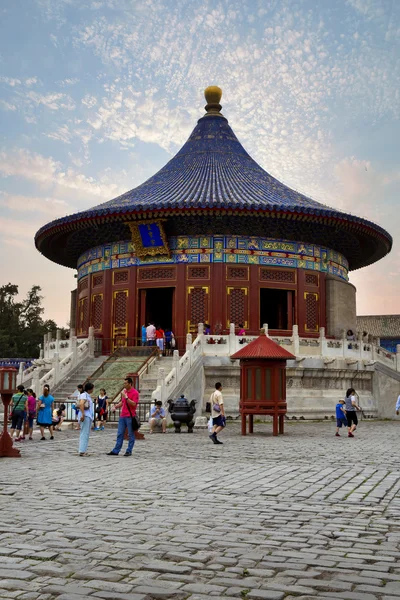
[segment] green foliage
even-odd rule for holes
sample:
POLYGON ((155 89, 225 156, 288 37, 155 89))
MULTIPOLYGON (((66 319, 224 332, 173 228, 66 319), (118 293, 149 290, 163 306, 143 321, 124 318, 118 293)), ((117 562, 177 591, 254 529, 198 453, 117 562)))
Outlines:
POLYGON ((40 286, 34 286, 29 290, 25 299, 17 302, 18 290, 19 286, 9 283, 0 287, 0 358, 35 358, 39 356, 39 346, 43 341, 44 334, 57 329, 56 323, 51 320, 44 321, 42 317, 44 310, 41 303, 43 298, 40 294, 41 290, 40 286))

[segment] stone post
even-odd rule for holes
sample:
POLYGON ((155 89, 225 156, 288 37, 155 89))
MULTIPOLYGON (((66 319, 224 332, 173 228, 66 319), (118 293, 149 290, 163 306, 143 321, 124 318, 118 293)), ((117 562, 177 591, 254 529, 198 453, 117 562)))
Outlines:
POLYGON ((174 350, 173 353, 173 368, 175 368, 176 372, 176 379, 177 383, 178 383, 180 379, 179 366, 179 361, 180 359, 178 350, 174 350))
POLYGON ((25 364, 26 363, 22 362, 19 365, 19 370, 17 378, 17 382, 18 384, 22 384, 23 382, 23 373, 24 369, 23 368, 25 364))
POLYGON ((300 352, 300 348, 298 330, 298 325, 293 325, 292 339, 293 345, 293 353, 296 357, 299 356, 300 352))
POLYGON ((44 334, 43 341, 44 357, 47 358, 48 356, 48 345, 47 338, 47 334, 48 333, 44 334))
POLYGON ((95 342, 94 332, 94 328, 95 327, 91 326, 89 328, 89 356, 90 358, 94 358, 95 342))
POLYGON ((40 393, 41 395, 41 391, 39 388, 40 385, 39 380, 40 370, 38 367, 33 371, 32 388, 34 392, 35 390, 36 395, 39 397, 40 393))
POLYGON ((56 342, 55 353, 58 353, 58 355, 60 351, 60 347, 61 335, 62 333, 60 329, 57 329, 56 332, 56 342))
POLYGON ((163 403, 164 406, 165 398, 165 369, 161 367, 162 368, 158 368, 157 385, 157 387, 160 387, 160 398, 156 399, 159 400, 163 403))
POLYGON ((234 323, 230 323, 229 330, 228 351, 228 355, 230 355, 236 352, 236 342, 235 329, 235 325, 234 323))
POLYGON ((72 336, 70 341, 71 345, 72 359, 72 369, 76 367, 77 365, 78 360, 77 343, 77 338, 76 336, 72 336))
POLYGON ((319 333, 320 353, 321 356, 326 356, 326 345, 325 328, 323 327, 321 327, 319 333))
POLYGON ((59 360, 59 356, 58 352, 55 352, 53 357, 52 366, 54 369, 54 379, 53 386, 58 384, 60 376, 59 360))
POLYGON ((189 332, 186 336, 186 352, 189 352, 190 363, 189 361, 190 367, 192 364, 192 358, 193 354, 192 343, 192 336, 189 332))
POLYGON ((264 323, 263 325, 264 333, 267 337, 269 337, 268 328, 268 324, 264 323))

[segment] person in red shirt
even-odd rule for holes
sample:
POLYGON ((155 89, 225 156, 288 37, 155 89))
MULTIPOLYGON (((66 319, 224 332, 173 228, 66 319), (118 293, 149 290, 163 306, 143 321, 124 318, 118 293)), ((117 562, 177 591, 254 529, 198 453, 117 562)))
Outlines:
POLYGON ((132 451, 135 441, 135 434, 132 425, 132 417, 136 415, 136 408, 139 401, 139 393, 133 386, 133 381, 131 377, 125 377, 125 387, 122 392, 120 402, 113 406, 112 410, 115 412, 116 408, 121 408, 121 410, 118 425, 117 437, 115 446, 113 450, 107 453, 107 455, 114 456, 118 455, 122 447, 126 428, 128 429, 129 438, 128 447, 124 455, 126 457, 132 456, 132 451))
POLYGON ((164 349, 164 343, 165 335, 164 330, 160 327, 162 326, 158 326, 155 333, 156 337, 156 343, 159 350, 160 357, 161 356, 162 356, 164 349))

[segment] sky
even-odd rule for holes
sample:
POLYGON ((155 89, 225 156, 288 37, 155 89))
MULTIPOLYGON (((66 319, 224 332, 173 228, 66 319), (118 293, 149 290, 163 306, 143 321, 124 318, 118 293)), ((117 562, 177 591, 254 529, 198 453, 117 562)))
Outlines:
POLYGON ((389 231, 394 239, 393 251, 380 262, 350 274, 350 280, 357 288, 357 314, 400 314, 400 120, 400 1, 391 0, 202 0, 0 0, 0 242, 1 258, 0 284, 17 283, 23 296, 32 285, 41 285, 46 316, 64 327, 69 319, 70 291, 77 285, 73 270, 51 263, 34 248, 34 234, 44 223, 98 204, 139 185, 163 166, 181 147, 204 112, 203 90, 209 85, 221 86, 223 112, 242 144, 261 166, 278 179, 318 201, 374 221, 389 231))

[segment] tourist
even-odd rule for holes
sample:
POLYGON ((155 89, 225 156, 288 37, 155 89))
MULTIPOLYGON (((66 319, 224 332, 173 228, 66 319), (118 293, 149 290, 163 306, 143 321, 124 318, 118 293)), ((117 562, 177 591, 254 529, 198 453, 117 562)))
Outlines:
POLYGON ((150 414, 149 425, 150 423, 150 434, 152 434, 154 430, 155 425, 161 426, 163 433, 166 433, 167 422, 166 413, 165 409, 162 406, 162 402, 156 399, 154 406, 151 407, 150 414))
POLYGON ((132 426, 132 417, 136 416, 136 408, 139 401, 139 393, 133 386, 133 381, 131 377, 125 377, 125 386, 122 392, 120 401, 118 404, 114 405, 112 410, 115 412, 116 408, 121 408, 121 410, 118 425, 117 437, 115 446, 113 450, 107 453, 110 456, 117 456, 122 448, 124 438, 125 430, 128 429, 129 440, 127 449, 124 456, 128 457, 132 455, 132 450, 135 443, 135 433, 132 426))
POLYGON ((245 329, 244 328, 242 324, 239 325, 239 330, 237 335, 239 336, 243 336, 246 335, 245 329))
POLYGON ((95 431, 104 430, 105 428, 105 423, 107 422, 108 408, 108 398, 106 394, 106 390, 103 388, 101 388, 96 403, 96 411, 98 418, 98 425, 95 429, 95 431))
POLYGON ((222 386, 220 382, 215 383, 215 391, 211 395, 210 399, 211 409, 211 414, 213 421, 213 428, 210 437, 214 444, 221 444, 224 443, 217 439, 217 434, 221 432, 226 425, 226 421, 224 409, 224 403, 222 393, 222 386))
POLYGON ((78 384, 77 388, 73 394, 71 396, 72 399, 75 399, 75 403, 76 404, 71 407, 75 410, 75 416, 77 423, 74 429, 79 431, 80 427, 80 426, 78 418, 79 408, 78 404, 80 396, 84 391, 84 388, 82 384, 78 384))
POLYGON ((12 409, 10 414, 11 420, 11 428, 10 433, 12 439, 16 431, 16 437, 15 441, 22 441, 21 430, 23 426, 24 420, 24 414, 27 409, 27 396, 23 385, 18 385, 17 388, 18 391, 13 395, 11 401, 12 405, 12 409))
POLYGON ((66 408, 65 404, 61 404, 59 408, 53 410, 52 420, 53 422, 53 427, 55 431, 61 431, 61 427, 63 422, 65 418, 65 412, 66 408))
POLYGON ((175 348, 175 338, 173 333, 169 327, 167 327, 165 331, 165 347, 166 353, 167 355, 171 355, 173 348, 175 348))
POLYGON ((345 405, 347 422, 348 426, 348 437, 354 437, 353 433, 354 433, 358 424, 358 420, 356 410, 361 410, 357 403, 356 396, 355 397, 356 392, 353 388, 349 388, 346 393, 345 405))
POLYGON ((87 451, 92 423, 94 419, 94 412, 93 401, 90 394, 92 393, 94 386, 92 382, 87 382, 84 387, 84 391, 79 398, 79 411, 78 416, 80 423, 79 452, 79 456, 86 456, 88 455, 87 451))
POLYGON ((33 423, 36 416, 36 409, 37 401, 35 392, 30 388, 27 391, 28 395, 27 402, 27 408, 28 430, 29 440, 33 440, 33 423))
POLYGON ((146 327, 144 323, 141 328, 141 342, 142 346, 146 346, 147 338, 146 327))
POLYGON ((347 332, 346 337, 347 341, 355 341, 355 336, 352 330, 350 328, 347 332))
POLYGON ((397 400, 395 409, 396 411, 396 415, 399 415, 400 407, 400 395, 399 395, 397 400))
POLYGON ((204 326, 204 334, 206 335, 210 335, 211 333, 211 328, 209 324, 207 323, 205 323, 204 326))
POLYGON ((165 338, 164 331, 159 324, 156 330, 156 342, 159 352, 159 356, 161 357, 164 351, 164 336, 165 338))
POLYGON ((337 423, 336 432, 335 436, 340 437, 339 430, 343 427, 341 426, 347 427, 347 424, 346 411, 344 407, 345 402, 342 398, 336 406, 336 421, 337 423))
POLYGON ((156 345, 156 329, 153 323, 151 322, 150 321, 146 329, 146 338, 147 344, 148 346, 152 346, 156 345))
POLYGON ((37 406, 38 411, 37 422, 39 426, 41 434, 41 441, 46 440, 44 433, 44 428, 49 428, 50 436, 50 440, 54 440, 53 431, 53 424, 52 417, 54 401, 53 397, 49 392, 50 389, 48 385, 45 385, 43 389, 43 394, 39 397, 38 401, 37 406))

